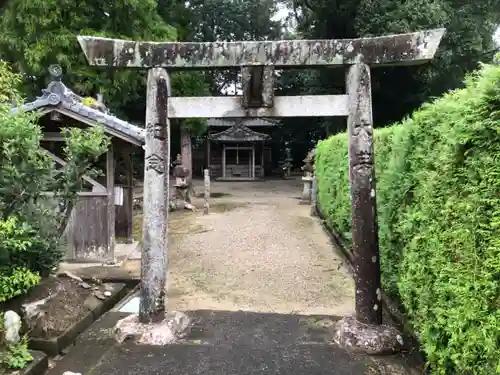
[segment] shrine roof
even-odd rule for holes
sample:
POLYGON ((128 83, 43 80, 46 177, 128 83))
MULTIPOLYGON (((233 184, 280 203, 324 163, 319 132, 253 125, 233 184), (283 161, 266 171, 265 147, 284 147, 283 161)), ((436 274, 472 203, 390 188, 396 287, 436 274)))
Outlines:
POLYGON ((38 110, 43 115, 54 111, 62 114, 81 122, 92 126, 103 125, 106 132, 111 135, 122 139, 136 145, 141 146, 145 140, 145 130, 118 118, 110 113, 108 109, 101 104, 102 110, 84 104, 84 98, 76 94, 63 83, 59 80, 55 79, 48 84, 47 88, 42 90, 42 95, 38 97, 33 101, 11 109, 11 113, 15 113, 21 110, 27 112, 38 110))
POLYGON ((254 131, 246 126, 239 124, 231 127, 223 131, 210 135, 210 139, 214 141, 231 142, 239 142, 260 141, 264 141, 270 139, 270 135, 254 131))

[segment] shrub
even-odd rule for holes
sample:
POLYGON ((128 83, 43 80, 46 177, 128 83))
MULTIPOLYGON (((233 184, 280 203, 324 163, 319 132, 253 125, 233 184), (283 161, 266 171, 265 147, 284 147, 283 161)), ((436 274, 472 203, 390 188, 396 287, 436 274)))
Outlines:
POLYGON ((29 290, 40 282, 40 276, 36 273, 33 272, 28 269, 20 267, 17 267, 12 270, 0 272, 0 303, 21 295, 26 294, 29 290))
MULTIPOLYGON (((439 375, 468 373, 482 375, 500 374, 500 99, 500 66, 484 66, 480 71, 467 77, 465 89, 453 91, 416 111, 411 118, 390 128, 375 131, 375 141, 377 184, 377 200, 379 219, 383 287, 402 302, 418 336, 434 373, 439 375)), ((343 233, 350 231, 350 205, 348 185, 346 135, 342 133, 318 144, 316 160, 318 187, 318 202, 331 224, 343 233)))
POLYGON ((62 250, 54 251, 50 249, 54 241, 46 241, 41 237, 39 232, 33 228, 26 222, 22 222, 15 217, 12 216, 0 222, 0 274, 8 274, 13 267, 23 267, 39 274, 45 275, 51 271, 59 261, 62 254, 62 250))
POLYGON ((0 106, 0 221, 2 219, 3 241, 8 241, 10 235, 15 236, 11 239, 16 242, 18 238, 28 238, 31 242, 30 250, 22 253, 22 259, 27 262, 22 264, 19 251, 16 255, 11 251, 12 266, 25 266, 46 275, 58 264, 63 254, 59 235, 57 229, 62 216, 44 193, 60 188, 62 184, 57 187, 58 180, 54 178, 55 168, 51 159, 40 147, 42 135, 41 129, 36 123, 36 118, 35 114, 21 113, 14 116, 9 113, 7 108, 0 106), (16 216, 16 224, 8 231, 6 225, 13 224, 7 219, 16 216), (32 259, 27 258, 31 253, 32 259))
MULTIPOLYGON (((37 122, 39 114, 20 112, 14 115, 10 111, 10 105, 0 104, 0 274, 5 285, 18 285, 15 280, 7 281, 8 277, 16 278, 17 272, 12 273, 16 267, 23 267, 24 271, 28 270, 43 277, 51 273, 61 260, 63 253, 62 235, 71 213, 78 191, 82 190, 82 175, 94 176, 98 173, 90 168, 107 149, 110 141, 101 126, 88 129, 63 129, 65 144, 63 150, 67 164, 57 171, 53 161, 47 153, 41 148, 42 130, 37 122)), ((7 64, 0 62, 0 103, 12 101, 20 104, 20 95, 15 89, 22 80, 20 76, 12 72, 7 64)))
POLYGON ((27 364, 33 361, 33 357, 29 351, 28 344, 28 338, 25 334, 17 344, 7 346, 5 354, 0 359, 0 364, 7 368, 13 370, 26 368, 27 364))
POLYGON ((13 370, 21 369, 25 368, 27 364, 33 360, 33 358, 28 348, 28 338, 25 334, 18 343, 11 345, 7 344, 4 339, 4 329, 3 325, 4 319, 4 314, 0 311, 0 373, 3 373, 2 368, 5 368, 13 370))

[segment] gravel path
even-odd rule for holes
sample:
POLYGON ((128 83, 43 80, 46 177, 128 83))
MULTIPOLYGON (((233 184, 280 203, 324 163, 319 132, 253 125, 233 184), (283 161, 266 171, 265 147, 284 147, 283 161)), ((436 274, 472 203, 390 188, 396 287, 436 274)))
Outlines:
POLYGON ((263 312, 346 315, 354 311, 354 287, 351 279, 317 220, 309 216, 309 206, 298 205, 297 197, 301 191, 300 181, 283 181, 239 183, 212 183, 212 192, 227 193, 232 195, 212 200, 213 209, 209 216, 196 215, 190 216, 186 226, 192 233, 175 236, 169 250, 169 308, 179 310, 213 309, 220 310, 247 310, 263 312))

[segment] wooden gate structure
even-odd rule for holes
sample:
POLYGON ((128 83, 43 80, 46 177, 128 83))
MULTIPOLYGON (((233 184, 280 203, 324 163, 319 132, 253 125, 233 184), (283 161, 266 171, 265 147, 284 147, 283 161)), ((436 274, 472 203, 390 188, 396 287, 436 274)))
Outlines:
POLYGON ((433 59, 446 29, 434 29, 412 33, 355 39, 218 42, 197 43, 191 42, 137 42, 79 35, 78 40, 90 65, 106 67, 149 69, 147 95, 144 223, 141 286, 142 290, 140 316, 142 322, 153 322, 163 319, 165 311, 166 256, 165 252, 167 216, 165 202, 168 180, 169 140, 169 118, 216 118, 346 116, 348 120, 349 150, 349 170, 352 204, 352 232, 356 294, 356 316, 354 320, 362 330, 347 340, 347 345, 365 345, 370 334, 367 330, 382 326, 382 313, 373 147, 373 128, 370 67, 400 66, 421 64, 433 59), (170 97, 168 72, 173 70, 241 67, 243 96, 205 97, 170 97), (348 68, 345 95, 326 95, 274 96, 273 72, 275 68, 310 68, 323 66, 348 68))

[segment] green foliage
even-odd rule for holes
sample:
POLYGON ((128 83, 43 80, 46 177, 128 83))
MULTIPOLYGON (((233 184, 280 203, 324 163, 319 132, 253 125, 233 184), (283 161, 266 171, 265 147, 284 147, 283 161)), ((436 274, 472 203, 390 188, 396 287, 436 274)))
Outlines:
MULTIPOLYGON (((280 39, 281 34, 282 22, 276 19, 278 0, 256 0, 252 1, 242 0, 197 0, 186 2, 182 0, 159 0, 158 11, 165 22, 174 26, 178 33, 178 40, 184 41, 208 42, 250 40, 265 40, 280 39)), ((230 70, 224 69, 211 72, 205 72, 204 77, 209 86, 210 92, 219 95, 222 88, 235 84, 238 70, 234 69, 230 70)), ((173 87, 176 86, 173 76, 173 87)), ((184 73, 186 77, 192 73, 184 73)))
MULTIPOLYGON (((176 27, 179 41, 201 41, 206 42, 263 39, 270 39, 279 38, 281 23, 272 19, 277 10, 277 0, 259 0, 255 1, 239 0, 214 0, 210 1, 198 0, 190 1, 188 5, 184 0, 159 0, 158 11, 164 21, 176 27)), ((214 94, 219 95, 222 88, 235 84, 237 70, 217 70, 210 72, 177 72, 172 74, 172 90, 174 96, 198 96, 214 94)), ((206 129, 206 119, 194 119, 180 120, 182 128, 193 136, 202 135, 206 129)))
MULTIPOLYGON (((26 221, 23 222, 14 216, 12 216, 0 222, 0 276, 11 277, 15 278, 16 272, 12 273, 13 267, 22 267, 39 274, 45 275, 51 272, 55 266, 59 263, 62 255, 62 250, 57 237, 54 239, 49 238, 51 233, 45 233, 36 229, 26 221), (51 246, 56 246, 56 248, 51 248, 51 246)), ((12 280, 12 285, 17 285, 17 281, 12 280)))
POLYGON ((57 180, 57 184, 61 187, 57 190, 59 196, 66 200, 74 198, 76 192, 81 191, 83 186, 83 181, 80 177, 84 175, 91 177, 97 177, 101 172, 90 167, 97 162, 98 158, 106 152, 110 144, 110 139, 106 134, 103 127, 92 127, 87 129, 75 128, 65 128, 61 129, 63 135, 65 139, 64 151, 66 164, 57 180))
MULTIPOLYGON (((205 83, 205 74, 202 72, 174 72, 171 77, 172 93, 173 96, 206 96, 210 95, 208 84, 205 83)), ((206 131, 207 124, 206 119, 191 118, 193 119, 186 119, 179 121, 184 130, 187 130, 188 133, 193 136, 198 136, 202 134, 206 131)))
POLYGON ((41 89, 45 86, 48 74, 47 69, 52 63, 61 65, 65 74, 63 78, 66 84, 81 95, 94 95, 97 91, 102 93, 108 106, 118 114, 135 121, 144 121, 146 73, 128 70, 100 70, 89 66, 76 39, 76 35, 90 35, 141 40, 175 40, 176 36, 175 30, 163 22, 158 13, 156 0, 119 0, 111 2, 56 0, 9 0, 3 9, 0 19, 0 47, 2 51, 2 59, 11 63, 15 70, 33 78, 25 82, 25 91, 29 98, 39 94, 41 89))
MULTIPOLYGON (((434 374, 441 375, 466 373, 484 375, 499 373, 500 311, 500 204, 500 77, 500 66, 484 66, 481 70, 467 78, 465 89, 453 91, 430 104, 425 105, 410 118, 395 126, 375 132, 378 213, 379 217, 382 272, 384 289, 401 300, 420 340, 434 374)), ((340 134, 320 143, 317 148, 316 167, 318 182, 318 201, 330 223, 343 233, 350 231, 350 203, 348 186, 346 134, 340 134)))
POLYGON ((82 101, 82 105, 89 106, 91 107, 97 103, 97 100, 92 97, 84 97, 82 101))
POLYGON ((14 345, 8 346, 7 351, 2 359, 2 365, 10 369, 21 369, 25 368, 27 364, 31 362, 33 358, 28 349, 28 338, 25 334, 20 342, 14 345))
POLYGON ((17 90, 21 84, 23 79, 21 75, 13 72, 9 64, 1 59, 0 64, 0 103, 5 103, 10 104, 10 102, 17 102, 20 100, 18 90, 17 90))
POLYGON ((62 245, 60 237, 65 227, 75 200, 77 191, 81 190, 81 176, 88 172, 93 161, 106 150, 109 139, 105 137, 101 128, 95 128, 90 130, 72 129, 68 134, 65 149, 67 163, 56 176, 56 167, 52 160, 43 150, 40 145, 42 133, 36 122, 36 114, 20 113, 14 116, 9 113, 7 108, 0 108, 0 220, 5 220, 15 214, 23 224, 23 235, 32 242, 29 250, 22 253, 10 253, 14 264, 25 266, 44 275, 49 274, 62 258, 62 245), (54 197, 46 196, 45 192, 54 192, 54 197), (54 206, 56 201, 60 202, 59 206, 54 206))
MULTIPOLYGON (((500 0, 360 0, 289 0, 290 8, 296 10, 292 17, 297 20, 296 39, 354 38, 411 32, 445 26, 446 32, 432 63, 409 67, 384 67, 372 70, 372 89, 374 122, 376 127, 386 126, 400 120, 415 110, 425 102, 451 89, 461 87, 466 73, 477 69, 479 61, 489 61, 495 47, 492 42, 492 35, 500 23, 500 0)), ((291 70, 283 73, 279 79, 287 84, 279 95, 316 94, 345 94, 345 70, 324 68, 305 71, 291 70)), ((345 122, 337 118, 297 119, 284 119, 281 132, 272 137, 280 136, 290 141, 293 150, 303 158, 310 146, 309 139, 319 139, 345 130, 345 122)))
POLYGON ((334 228, 346 238, 350 238, 350 218, 351 214, 349 185, 347 179, 348 161, 347 134, 340 134, 318 143, 315 159, 315 173, 317 177, 317 199, 326 217, 329 226, 334 228))
POLYGON ((14 370, 21 369, 25 368, 27 364, 33 360, 33 358, 30 353, 28 349, 28 339, 27 335, 23 336, 21 340, 17 344, 11 345, 6 345, 3 341, 3 330, 4 332, 3 323, 4 319, 3 317, 3 313, 0 312, 0 367, 14 370))
POLYGON ((12 270, 5 270, 0 271, 0 302, 4 302, 20 295, 26 294, 30 289, 37 285, 40 281, 40 276, 26 268, 17 267, 12 270))
MULTIPOLYGON (((84 174, 96 175, 98 171, 93 171, 91 167, 108 148, 109 140, 101 126, 86 130, 82 129, 64 129, 65 140, 64 153, 68 164, 57 170, 55 164, 48 154, 41 148, 42 131, 37 122, 38 114, 20 112, 14 115, 10 112, 10 106, 2 105, 0 110, 0 275, 8 277, 12 276, 10 270, 16 267, 24 267, 43 276, 50 274, 60 261, 63 253, 61 236, 66 225, 78 191, 82 189, 82 178, 84 174)), ((0 76, 5 77, 1 82, 0 92, 16 94, 14 87, 19 83, 18 76, 10 74, 10 68, 3 64, 0 68, 0 76)))
POLYGON ((0 216, 5 219, 21 206, 28 204, 31 200, 39 197, 44 190, 39 189, 52 184, 52 162, 49 156, 40 149, 40 142, 42 138, 41 128, 36 124, 37 116, 33 113, 20 113, 14 116, 10 114, 8 107, 2 107, 0 113, 0 216))

